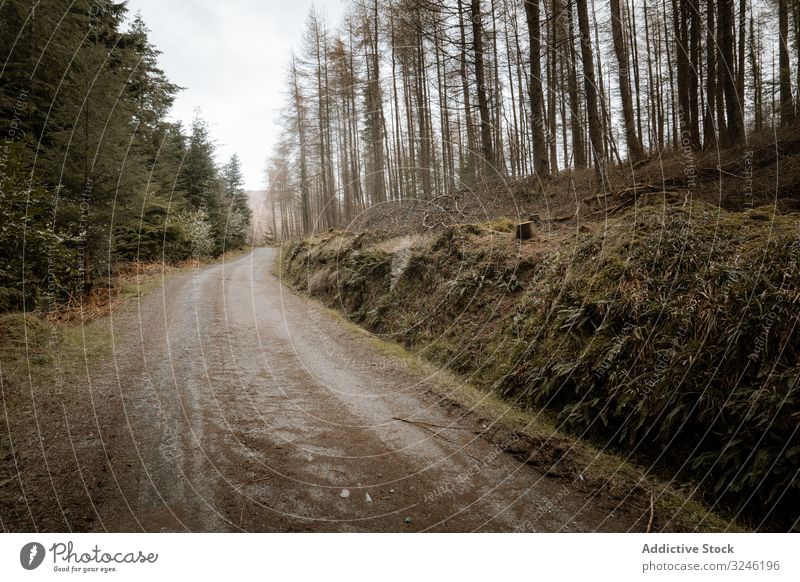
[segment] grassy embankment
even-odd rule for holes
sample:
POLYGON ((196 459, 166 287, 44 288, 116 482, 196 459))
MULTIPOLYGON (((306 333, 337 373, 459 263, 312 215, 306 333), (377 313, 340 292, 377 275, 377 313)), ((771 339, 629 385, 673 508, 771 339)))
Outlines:
POLYGON ((284 279, 386 340, 402 344, 427 361, 443 366, 529 419, 515 424, 534 443, 524 458, 544 469, 573 479, 588 478, 590 488, 609 488, 628 500, 654 504, 655 528, 716 529, 727 527, 717 514, 756 530, 786 530, 797 526, 800 486, 798 329, 800 218, 797 214, 775 215, 764 209, 732 213, 698 202, 641 207, 604 222, 573 227, 543 227, 532 241, 517 242, 510 221, 449 226, 440 232, 396 238, 335 232, 283 245, 281 270, 284 279))

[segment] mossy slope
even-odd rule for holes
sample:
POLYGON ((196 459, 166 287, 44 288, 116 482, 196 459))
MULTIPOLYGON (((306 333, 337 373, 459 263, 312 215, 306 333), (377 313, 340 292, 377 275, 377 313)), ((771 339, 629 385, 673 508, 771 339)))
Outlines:
POLYGON ((522 245, 514 239, 510 222, 451 226, 438 233, 401 242, 337 232, 283 246, 282 274, 290 284, 345 312, 350 319, 386 339, 402 343, 428 359, 467 376, 472 383, 501 394, 520 405, 549 411, 561 428, 644 462, 663 477, 696 483, 707 502, 757 529, 786 530, 796 526, 800 504, 800 409, 798 348, 800 216, 774 216, 765 208, 730 214, 716 207, 697 203, 640 208, 601 224, 541 233, 522 245))

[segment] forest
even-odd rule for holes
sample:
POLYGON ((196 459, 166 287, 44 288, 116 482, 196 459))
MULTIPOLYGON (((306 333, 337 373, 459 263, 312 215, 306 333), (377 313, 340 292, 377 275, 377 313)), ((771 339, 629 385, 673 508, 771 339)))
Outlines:
MULTIPOLYGON (((608 0, 399 0, 389 3, 354 1, 337 28, 312 9, 301 45, 288 63, 282 139, 269 162, 267 173, 276 232, 283 239, 281 272, 286 281, 384 340, 400 343, 417 355, 522 408, 536 411, 564 431, 625 455, 751 529, 796 530, 800 448, 797 425, 798 365, 797 301, 798 117, 800 86, 800 3, 781 0, 608 0)), ((558 474, 582 479, 581 462, 569 463, 567 453, 556 462, 558 474)))
POLYGON ((278 14, 282 3, 188 2, 197 12, 144 16, 113 0, 0 0, 0 443, 0 531, 593 531, 678 532, 797 531, 800 527, 800 258, 800 0, 345 0, 335 22, 316 7, 278 14), (242 155, 224 156, 200 108, 189 123, 175 119, 184 89, 172 81, 188 70, 226 91, 187 90, 225 119, 217 129, 242 155), (173 69, 156 46, 175 36, 192 57, 173 69), (254 173, 267 187, 257 206, 245 187, 254 173), (267 75, 273 51, 285 57, 284 79, 267 75), (241 31, 255 21, 278 33, 257 38, 241 31), (199 30, 225 31, 208 39, 199 30))
MULTIPOLYGON (((626 0, 398 0, 391 3, 352 1, 342 23, 333 29, 315 9, 309 14, 303 40, 287 65, 283 138, 272 153, 267 171, 271 201, 282 221, 273 228, 285 237, 348 224, 366 209, 387 202, 418 199, 430 200, 470 188, 480 197, 480 183, 507 184, 533 176, 540 192, 550 178, 566 175, 588 180, 590 194, 613 189, 618 174, 628 174, 645 164, 745 147, 795 122, 800 84, 800 4, 786 0, 647 0, 630 2, 626 0)), ((685 160, 675 174, 692 174, 692 160, 685 160)))
POLYGON ((0 120, 0 181, 2 224, 0 231, 0 310, 51 311, 68 302, 78 300, 107 286, 116 269, 132 262, 176 261, 209 258, 246 243, 250 215, 239 160, 235 155, 221 167, 215 160, 215 146, 207 124, 199 112, 188 129, 167 116, 179 87, 171 82, 158 66, 159 51, 150 43, 147 27, 139 14, 128 14, 125 3, 108 0, 52 1, 45 7, 33 0, 11 0, 0 3, 0 120))

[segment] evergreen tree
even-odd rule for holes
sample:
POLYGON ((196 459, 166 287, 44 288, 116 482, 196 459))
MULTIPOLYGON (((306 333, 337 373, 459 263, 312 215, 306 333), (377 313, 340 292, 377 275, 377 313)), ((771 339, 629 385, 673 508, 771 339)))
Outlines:
POLYGON ((106 269, 110 248, 113 244, 112 220, 126 220, 127 202, 145 186, 146 173, 140 154, 133 146, 136 130, 132 120, 137 108, 128 91, 129 74, 135 63, 135 54, 121 45, 122 34, 118 32, 124 13, 116 3, 104 2, 83 21, 85 35, 71 59, 66 78, 55 98, 53 112, 45 128, 51 145, 44 157, 43 175, 48 183, 55 187, 59 197, 59 224, 79 239, 84 292, 89 293, 94 285, 95 276, 106 269))
POLYGON ((7 0, 0 4, 0 163, 0 210, 4 230, 0 234, 4 262, 0 274, 0 309, 18 308, 23 300, 27 308, 48 307, 68 297, 90 292, 114 261, 169 259, 181 260, 191 256, 209 256, 244 242, 249 217, 240 184, 234 190, 235 216, 227 216, 228 205, 214 160, 214 149, 206 124, 198 116, 187 138, 180 124, 168 122, 167 116, 179 87, 169 81, 158 64, 159 51, 150 43, 148 30, 140 15, 135 15, 125 30, 126 3, 109 0, 53 0, 45 4, 34 0, 7 0))
POLYGON ((229 161, 224 167, 222 171, 222 177, 225 195, 227 199, 233 207, 249 218, 251 214, 248 202, 248 197, 244 187, 244 180, 241 169, 241 164, 238 155, 234 153, 231 157, 229 161))
POLYGON ((225 233, 225 248, 236 248, 245 244, 247 240, 251 218, 251 212, 248 202, 248 197, 244 187, 244 179, 242 174, 240 161, 237 154, 233 154, 228 163, 222 168, 222 181, 227 211, 225 233))

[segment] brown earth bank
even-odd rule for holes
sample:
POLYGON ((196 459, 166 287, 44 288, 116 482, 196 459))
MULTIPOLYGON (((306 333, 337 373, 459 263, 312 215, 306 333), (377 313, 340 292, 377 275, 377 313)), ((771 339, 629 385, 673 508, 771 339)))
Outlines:
POLYGON ((0 525, 4 531, 598 531, 718 530, 736 528, 685 498, 668 513, 662 509, 663 490, 617 459, 593 452, 595 465, 605 462, 608 474, 632 474, 628 481, 598 478, 591 469, 583 473, 559 464, 573 444, 553 433, 543 439, 528 430, 530 422, 508 407, 492 412, 486 397, 396 351, 375 344, 373 337, 333 317, 326 309, 289 291, 271 272, 277 250, 259 249, 235 261, 167 277, 162 288, 115 306, 110 315, 84 325, 63 326, 20 315, 4 316, 0 322, 0 369, 3 409, 0 419, 0 525))
MULTIPOLYGON (((745 523, 747 529, 784 531, 798 528, 800 500, 800 334, 797 329, 800 295, 800 214, 778 213, 774 205, 734 213, 690 197, 672 197, 662 193, 649 200, 634 197, 626 208, 599 220, 565 223, 539 222, 530 241, 517 241, 512 220, 500 219, 481 224, 441 224, 434 229, 398 237, 389 232, 333 231, 284 245, 282 269, 286 282, 344 313, 348 319, 387 340, 403 344, 420 357, 463 376, 470 383, 550 422, 562 434, 573 435, 642 465, 644 477, 680 487, 722 514, 745 523)), ((587 473, 586 455, 549 456, 558 471, 572 478, 587 473)), ((629 497, 643 503, 651 488, 633 489, 629 497)), ((675 503, 664 502, 662 513, 674 510, 675 503)))

